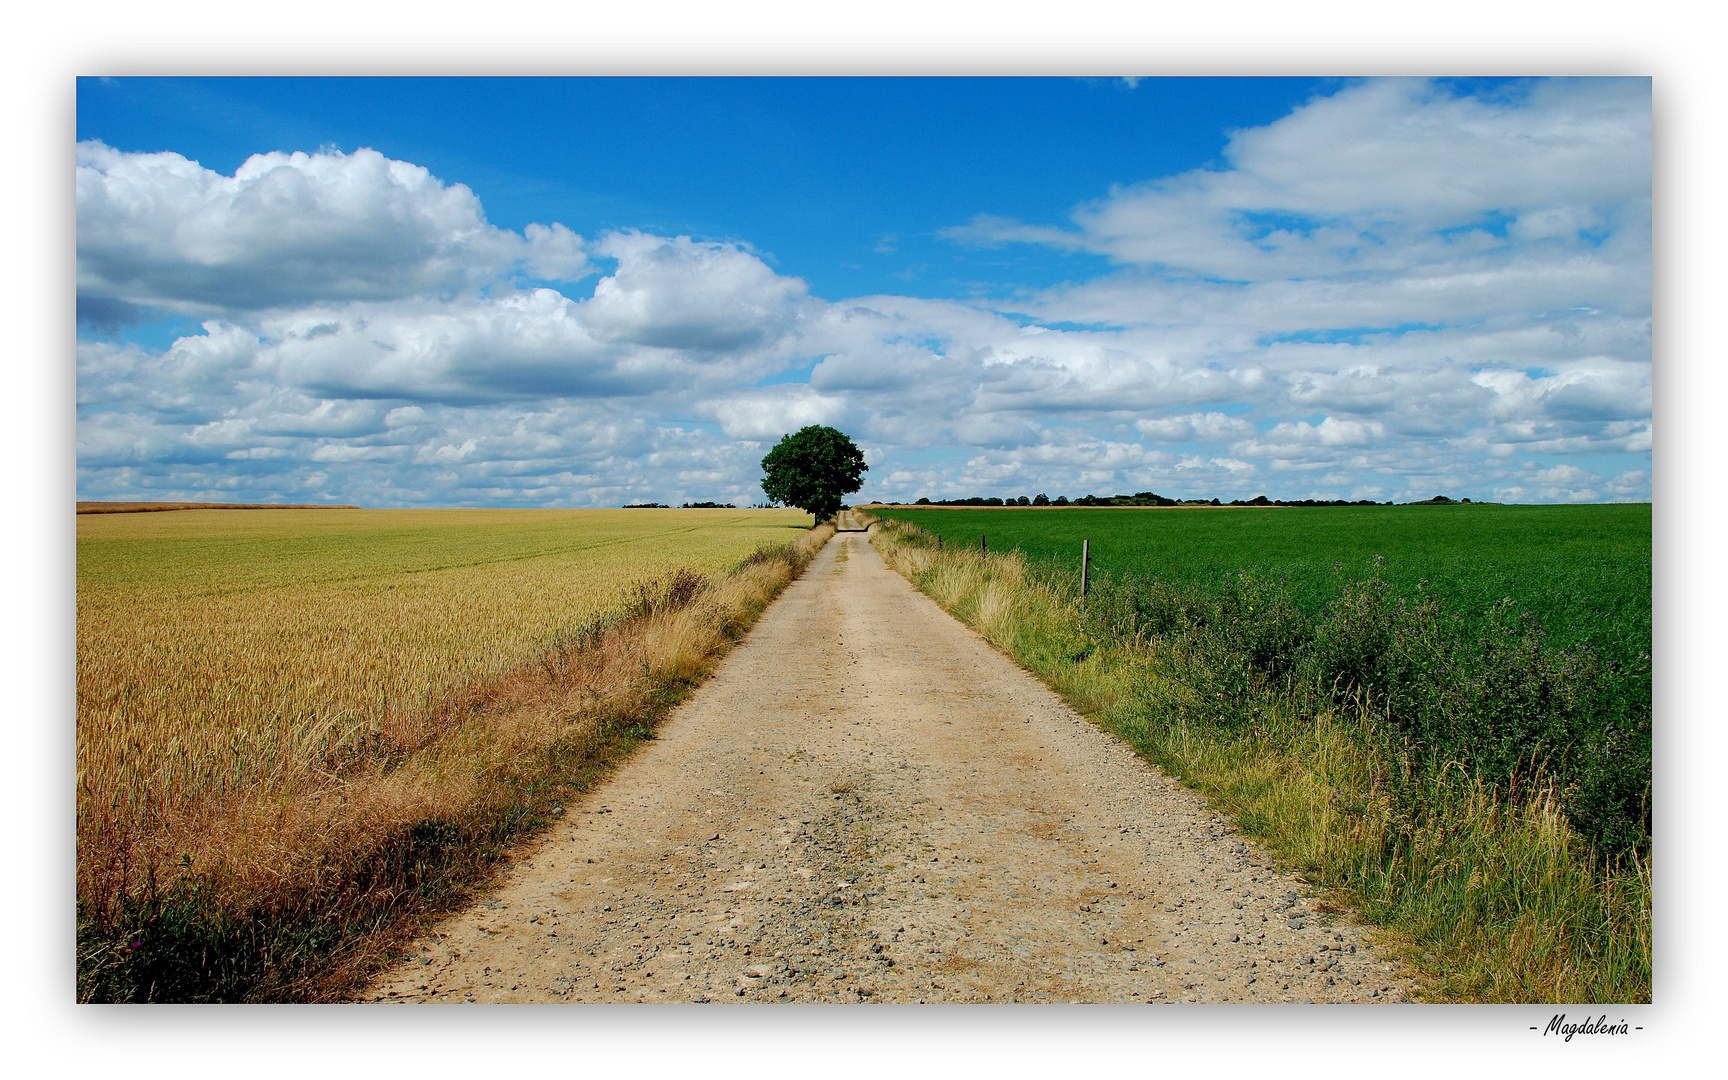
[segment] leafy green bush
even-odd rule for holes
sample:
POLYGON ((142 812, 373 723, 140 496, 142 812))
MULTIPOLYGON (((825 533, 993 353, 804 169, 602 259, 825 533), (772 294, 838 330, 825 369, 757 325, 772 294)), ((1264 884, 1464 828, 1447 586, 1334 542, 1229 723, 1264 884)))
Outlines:
POLYGON ((1504 600, 1473 620, 1448 611, 1432 592, 1400 597, 1377 573, 1345 583, 1317 617, 1305 614, 1282 584, 1244 573, 1208 587, 1128 575, 1099 581, 1083 607, 1082 621, 1088 632, 1108 639, 1133 641, 1175 663, 1189 692, 1171 704, 1189 718, 1224 727, 1253 723, 1259 700, 1269 693, 1310 714, 1350 705, 1413 764, 1407 783, 1417 784, 1451 766, 1508 793, 1543 779, 1555 783, 1572 826, 1607 855, 1648 851, 1651 825, 1651 679, 1648 653, 1631 662, 1609 661, 1587 646, 1554 648, 1534 615, 1504 600))

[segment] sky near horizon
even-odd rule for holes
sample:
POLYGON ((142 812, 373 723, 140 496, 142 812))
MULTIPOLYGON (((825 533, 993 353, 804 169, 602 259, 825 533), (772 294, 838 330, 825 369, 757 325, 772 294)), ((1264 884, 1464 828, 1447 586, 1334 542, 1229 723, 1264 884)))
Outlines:
POLYGON ((1437 495, 1512 502, 1649 500, 1651 489, 1652 133, 1649 79, 1467 80, 923 78, 281 79, 80 79, 77 86, 78 498, 362 503, 371 506, 614 506, 630 502, 761 501, 759 460, 779 436, 810 422, 839 426, 866 450, 865 500, 1155 491, 1173 497, 1415 499, 1437 495))

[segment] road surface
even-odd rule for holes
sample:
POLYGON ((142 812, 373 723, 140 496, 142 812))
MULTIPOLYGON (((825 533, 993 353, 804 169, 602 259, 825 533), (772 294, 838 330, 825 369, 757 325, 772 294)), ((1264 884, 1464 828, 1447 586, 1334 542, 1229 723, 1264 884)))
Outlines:
POLYGON ((888 570, 861 533, 839 533, 651 742, 524 854, 483 902, 424 937, 366 993, 366 1000, 509 1002, 1380 1002, 1402 1000, 1409 988, 1347 919, 1315 913, 1301 885, 1194 795, 1072 711, 1057 696, 888 570))

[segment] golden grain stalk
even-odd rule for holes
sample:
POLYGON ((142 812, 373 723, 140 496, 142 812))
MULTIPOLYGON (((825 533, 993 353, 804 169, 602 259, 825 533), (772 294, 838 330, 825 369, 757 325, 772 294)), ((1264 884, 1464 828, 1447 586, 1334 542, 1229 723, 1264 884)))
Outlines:
POLYGON ((736 566, 754 549, 807 535, 799 511, 194 510, 167 514, 86 515, 78 517, 77 768, 80 900, 101 906, 134 889, 151 872, 189 860, 197 867, 223 866, 235 888, 291 877, 398 825, 459 812, 486 774, 592 720, 589 705, 616 698, 646 677, 679 676, 704 662, 731 615, 722 609, 779 586, 736 574, 705 600, 707 616, 648 620, 609 656, 579 660, 581 630, 632 600, 632 586, 685 567, 707 578, 736 566))

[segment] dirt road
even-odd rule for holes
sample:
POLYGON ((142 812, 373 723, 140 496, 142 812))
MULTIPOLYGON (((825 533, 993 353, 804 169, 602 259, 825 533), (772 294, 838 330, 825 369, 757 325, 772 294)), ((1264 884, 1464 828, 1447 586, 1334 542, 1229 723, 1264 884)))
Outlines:
POLYGON ((1391 1001, 1409 987, 1373 954, 1357 927, 1313 912, 1301 887, 1190 793, 1140 760, 886 568, 862 534, 840 533, 772 607, 714 677, 664 724, 659 737, 524 856, 492 896, 418 943, 366 996, 375 1001, 576 1002, 1391 1001))

